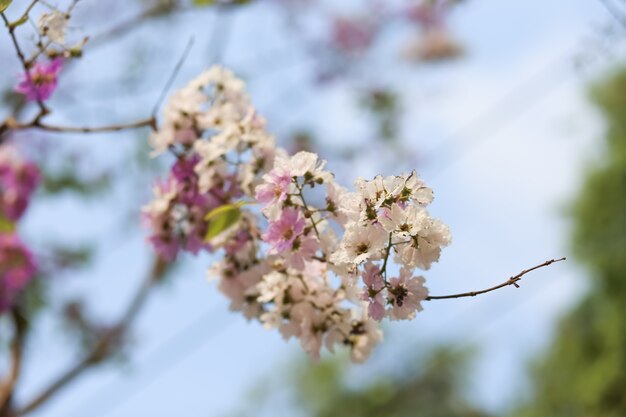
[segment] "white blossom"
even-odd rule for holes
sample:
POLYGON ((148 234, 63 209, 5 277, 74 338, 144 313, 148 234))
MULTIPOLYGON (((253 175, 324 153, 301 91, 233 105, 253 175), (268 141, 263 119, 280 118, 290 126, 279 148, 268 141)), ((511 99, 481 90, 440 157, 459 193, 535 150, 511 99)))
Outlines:
POLYGON ((422 311, 421 303, 428 295, 428 291, 424 286, 425 279, 421 276, 413 277, 410 268, 401 268, 399 277, 390 279, 388 291, 388 301, 392 306, 390 313, 390 317, 395 320, 402 320, 413 319, 417 311, 422 311))
POLYGON ((67 26, 69 20, 68 15, 58 10, 54 10, 51 12, 42 14, 38 22, 39 33, 43 36, 47 36, 51 41, 60 44, 65 44, 65 34, 67 26))
POLYGON ((342 241, 339 250, 332 254, 331 258, 331 262, 341 264, 359 264, 369 259, 380 259, 387 243, 389 234, 384 229, 378 225, 374 225, 367 227, 362 227, 353 222, 350 227, 346 230, 342 241))

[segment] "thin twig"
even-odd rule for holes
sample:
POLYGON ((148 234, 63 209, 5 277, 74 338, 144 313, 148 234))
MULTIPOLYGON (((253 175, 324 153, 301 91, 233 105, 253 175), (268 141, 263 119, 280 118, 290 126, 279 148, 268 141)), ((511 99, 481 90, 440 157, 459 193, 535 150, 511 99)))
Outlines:
POLYGON ((101 338, 84 358, 67 370, 40 393, 14 414, 15 417, 23 416, 35 410, 43 404, 89 368, 102 362, 113 354, 124 336, 147 301, 149 295, 157 282, 163 277, 167 270, 168 264, 160 258, 156 258, 148 274, 116 324, 112 326, 110 331, 104 333, 101 338))
POLYGON ((387 279, 387 272, 386 274, 387 265, 392 246, 392 233, 389 233, 388 243, 387 245, 386 252, 382 267, 381 266, 381 271, 384 275, 383 276, 385 284, 385 288, 388 284, 387 279))
POLYGON ((194 41, 193 37, 191 37, 188 42, 181 56, 174 69, 163 88, 159 97, 155 104, 151 113, 153 119, 155 118, 159 108, 163 101, 168 91, 173 83, 189 53, 193 45, 194 41))
POLYGON ((29 14, 33 7, 37 4, 39 0, 32 0, 32 1, 29 5, 25 11, 17 21, 18 22, 22 21, 27 19, 29 14))
POLYGON ((540 264, 528 269, 524 270, 518 274, 510 278, 506 281, 500 284, 490 288, 478 291, 474 291, 456 294, 447 295, 439 296, 428 296, 425 300, 429 301, 431 300, 448 299, 468 297, 472 297, 493 291, 508 286, 512 285, 519 289, 519 282, 523 276, 530 272, 550 265, 557 262, 563 261, 567 258, 564 257, 559 259, 553 259, 540 264))

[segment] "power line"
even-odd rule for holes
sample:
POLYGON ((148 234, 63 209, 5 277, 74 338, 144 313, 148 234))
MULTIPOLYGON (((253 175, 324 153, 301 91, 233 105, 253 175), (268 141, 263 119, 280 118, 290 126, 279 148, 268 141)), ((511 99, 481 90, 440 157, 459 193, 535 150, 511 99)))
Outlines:
POLYGON ((478 116, 452 134, 447 135, 445 139, 437 145, 429 152, 435 157, 430 162, 435 161, 435 167, 439 159, 444 158, 444 149, 449 147, 455 138, 468 136, 468 133, 475 132, 478 138, 465 146, 457 144, 452 154, 446 157, 441 169, 435 171, 435 175, 439 175, 452 166, 489 138, 498 133, 515 121, 524 114, 542 102, 564 84, 569 78, 562 75, 558 70, 562 67, 563 58, 551 63, 532 75, 520 84, 510 90, 478 116), (540 84, 544 88, 528 88, 540 84), (483 126, 489 126, 485 129, 476 129, 483 126))
POLYGON ((626 16, 620 11, 618 7, 613 4, 610 0, 598 0, 615 20, 622 26, 626 29, 626 16))
POLYGON ((430 159, 429 163, 436 166, 440 165, 443 167, 435 170, 434 176, 440 175, 490 138, 498 133, 532 109, 548 98, 570 80, 572 73, 565 75, 559 69, 571 59, 571 53, 552 62, 503 95, 483 112, 455 132, 450 134, 430 151, 434 158, 430 159), (453 153, 445 158, 443 150, 453 142, 455 138, 466 136, 474 132, 476 139, 465 145, 460 143, 453 149, 453 153), (445 165, 437 163, 444 158, 445 165), (540 84, 542 88, 530 88, 540 84))
POLYGON ((157 365, 146 367, 148 370, 141 379, 148 382, 135 390, 124 389, 123 385, 117 379, 101 388, 67 415, 71 416, 82 417, 86 415, 93 415, 95 409, 103 416, 111 414, 153 385, 163 376, 204 345, 218 336, 232 325, 235 317, 231 314, 226 322, 217 314, 224 309, 221 306, 210 308, 193 321, 160 344, 145 360, 144 362, 157 365), (111 396, 118 396, 113 401, 111 396))

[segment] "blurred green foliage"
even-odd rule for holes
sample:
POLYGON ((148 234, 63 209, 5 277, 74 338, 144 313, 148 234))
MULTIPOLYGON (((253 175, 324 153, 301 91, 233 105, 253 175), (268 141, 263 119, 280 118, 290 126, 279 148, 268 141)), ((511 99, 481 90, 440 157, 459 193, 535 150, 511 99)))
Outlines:
MULTIPOLYGON (((469 361, 472 355, 470 351, 441 347, 433 350, 415 349, 411 354, 395 358, 383 372, 372 367, 353 366, 346 358, 338 355, 315 364, 306 359, 289 372, 287 383, 281 380, 280 387, 291 387, 289 402, 299 411, 298 415, 321 417, 484 417, 489 415, 470 403, 465 395, 466 379, 469 361), (360 372, 368 374, 364 378, 360 372)), ((275 392, 272 384, 264 382, 249 408, 255 411, 247 411, 240 414, 245 416, 260 415, 264 403, 269 403, 269 410, 277 410, 275 392)))
POLYGON ((448 348, 439 348, 424 358, 401 358, 402 367, 391 375, 378 377, 360 387, 351 387, 347 385, 342 366, 331 362, 323 363, 319 366, 307 368, 299 372, 297 382, 299 401, 308 411, 309 415, 319 417, 416 417, 478 417, 488 415, 473 407, 465 397, 464 390, 469 353, 448 348))
POLYGON ((73 192, 85 196, 98 196, 103 192, 108 190, 111 186, 111 178, 107 173, 91 178, 85 179, 77 172, 68 166, 67 168, 58 173, 44 172, 44 179, 42 187, 44 192, 51 195, 56 195, 65 192, 73 192))
POLYGON ((533 397, 512 414, 517 417, 626 417, 626 93, 626 70, 622 70, 592 90, 592 98, 607 120, 607 146, 602 162, 590 170, 573 210, 574 223, 573 248, 575 256, 588 267, 592 275, 591 290, 575 309, 561 321, 555 340, 545 355, 533 367, 533 397))
POLYGON ((387 89, 378 88, 376 89, 368 90, 361 99, 360 103, 363 108, 369 112, 374 119, 377 125, 377 134, 381 139, 389 142, 397 139, 399 118, 400 114, 399 97, 395 92, 387 89))

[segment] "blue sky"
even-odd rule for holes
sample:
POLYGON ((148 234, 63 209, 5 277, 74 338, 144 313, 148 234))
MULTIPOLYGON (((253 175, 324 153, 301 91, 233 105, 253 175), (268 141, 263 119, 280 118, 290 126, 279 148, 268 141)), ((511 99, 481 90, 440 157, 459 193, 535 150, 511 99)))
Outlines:
MULTIPOLYGON (((425 278, 433 295, 488 287, 546 259, 568 255, 566 210, 589 163, 597 157, 604 127, 598 113, 585 101, 588 81, 619 61, 624 46, 615 44, 615 59, 600 54, 585 71, 572 70, 572 57, 595 48, 596 29, 611 20, 597 0, 467 1, 453 16, 451 26, 468 51, 466 57, 454 64, 434 67, 388 66, 395 52, 381 47, 368 68, 371 77, 404 90, 403 145, 419 154, 417 169, 437 193, 432 212, 451 226, 454 241, 425 278)), ((261 377, 278 373, 300 349, 295 342, 284 343, 279 335, 228 311, 226 301, 204 277, 210 256, 186 259, 169 282, 152 299, 137 323, 136 346, 130 362, 124 366, 110 365, 87 375, 35 416, 62 416, 126 417, 144 415, 218 416, 234 409, 261 377)), ((580 297, 586 285, 584 272, 571 260, 532 274, 518 290, 507 289, 477 299, 430 303, 414 322, 389 324, 390 343, 407 343, 402 349, 420 349, 441 341, 481 347, 471 380, 473 396, 487 407, 496 411, 518 396, 526 362, 548 342, 558 316, 580 297)), ((408 163, 395 164, 393 154, 372 148, 364 138, 371 134, 362 114, 355 110, 349 90, 341 86, 319 90, 303 82, 311 70, 303 53, 286 41, 284 29, 272 9, 259 5, 234 18, 235 30, 222 60, 250 76, 250 92, 279 138, 298 126, 311 128, 322 144, 363 143, 361 155, 351 164, 328 160, 340 180, 348 184, 358 175, 390 174, 414 168, 408 163), (257 79, 254 75, 272 67, 273 58, 245 65, 250 56, 278 49, 288 64, 257 79)), ((133 190, 134 183, 117 188, 106 200, 79 204, 71 195, 34 205, 23 232, 41 245, 52 234, 72 242, 90 236, 108 236, 95 269, 60 279, 59 297, 88 292, 91 309, 105 317, 115 317, 150 262, 142 233, 120 234, 120 218, 149 197, 148 190, 133 190)), ((65 91, 76 97, 83 124, 98 123, 101 119, 126 120, 142 116, 140 103, 153 103, 160 87, 125 94, 116 81, 135 62, 151 62, 147 84, 161 85, 191 35, 196 45, 176 81, 180 86, 205 67, 211 14, 195 12, 137 31, 123 40, 130 53, 118 57, 111 46, 99 50, 74 69, 65 91), (157 58, 135 53, 134 45, 158 46, 169 52, 157 58), (106 83, 104 90, 89 90, 94 79, 106 83), (97 105, 83 104, 85 96, 101 99, 97 105)), ((68 344, 54 340, 59 324, 45 317, 38 337, 30 342, 30 365, 19 396, 27 397, 73 360, 68 344)), ((95 137, 50 138, 104 166, 126 169, 124 156, 141 137, 104 135, 95 137)), ((69 114, 56 116, 58 121, 75 122, 69 114)), ((2 63, 12 56, 2 47, 2 63)), ((83 9, 87 14, 91 2, 84 0, 83 9)), ((402 36, 402 28, 388 36, 402 36)))

